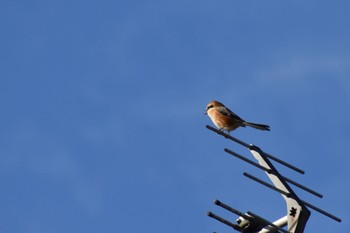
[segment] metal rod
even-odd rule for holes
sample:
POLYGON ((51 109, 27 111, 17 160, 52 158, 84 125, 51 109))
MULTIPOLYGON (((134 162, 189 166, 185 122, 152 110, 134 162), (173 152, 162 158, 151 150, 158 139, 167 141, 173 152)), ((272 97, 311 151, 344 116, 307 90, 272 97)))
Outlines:
POLYGON ((269 169, 259 164, 248 159, 241 155, 226 148, 225 147, 224 151, 244 161, 256 167, 265 171, 266 172, 270 173, 272 172, 271 169, 269 169))
MULTIPOLYGON (((247 173, 243 173, 245 176, 257 182, 266 186, 267 187, 271 188, 271 189, 281 193, 290 198, 291 198, 291 195, 288 193, 284 192, 284 191, 277 188, 247 173)), ((300 200, 304 205, 309 207, 330 218, 331 218, 336 221, 340 222, 343 221, 339 218, 317 207, 309 203, 302 200, 300 200)))
POLYGON ((235 214, 245 218, 246 219, 248 219, 246 220, 253 219, 249 216, 248 216, 245 214, 225 204, 218 200, 214 200, 214 204, 215 204, 235 214))
POLYGON ((258 178, 256 178, 256 177, 245 172, 242 174, 247 177, 267 187, 284 195, 288 197, 291 197, 290 193, 288 193, 280 189, 279 189, 272 185, 267 183, 266 182, 261 180, 258 178))
POLYGON ((246 143, 236 138, 231 136, 231 135, 224 133, 224 132, 213 127, 208 125, 206 125, 206 128, 215 132, 220 135, 224 136, 224 137, 236 142, 247 148, 249 148, 249 144, 246 143))
POLYGON ((207 214, 208 216, 217 220, 229 226, 238 231, 241 229, 236 225, 225 219, 209 211, 207 214))
POLYGON ((322 214, 328 217, 333 219, 334 220, 338 222, 339 222, 343 221, 339 218, 319 208, 309 203, 302 200, 301 201, 304 205, 309 207, 322 214))
POLYGON ((259 153, 266 156, 267 157, 287 167, 299 173, 304 174, 306 173, 302 170, 276 157, 264 152, 258 147, 252 144, 251 144, 249 148, 251 150, 257 151, 259 153))
POLYGON ((267 157, 293 170, 302 174, 306 173, 302 170, 298 168, 271 155, 267 153, 262 152, 259 148, 251 144, 248 144, 226 133, 213 127, 209 125, 206 125, 206 128, 217 133, 218 134, 235 142, 251 150, 257 150, 254 148, 257 148, 267 157))
POLYGON ((282 228, 277 226, 271 222, 250 211, 247 212, 247 213, 265 224, 270 226, 277 230, 281 231, 285 233, 290 233, 290 232, 282 228))
MULTIPOLYGON (((250 160, 239 154, 226 148, 225 147, 224 151, 246 162, 260 169, 261 169, 270 174, 274 174, 272 170, 261 165, 251 160, 250 160)), ((323 196, 323 195, 311 189, 296 182, 286 177, 282 176, 282 178, 286 180, 288 182, 318 197, 322 198, 323 196)))
POLYGON ((320 198, 323 198, 323 195, 311 189, 296 182, 286 177, 282 176, 286 181, 306 191, 320 198))

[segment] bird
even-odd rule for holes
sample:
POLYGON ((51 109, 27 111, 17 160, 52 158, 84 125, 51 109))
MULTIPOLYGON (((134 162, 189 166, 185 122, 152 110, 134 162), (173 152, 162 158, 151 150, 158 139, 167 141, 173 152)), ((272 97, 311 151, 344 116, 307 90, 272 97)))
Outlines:
POLYGON ((214 124, 219 130, 227 131, 229 133, 239 127, 244 127, 248 126, 257 129, 261 130, 270 131, 270 126, 264 124, 260 124, 249 122, 244 120, 234 113, 223 104, 218 101, 214 100, 210 102, 209 102, 206 108, 205 114, 207 114, 214 124))

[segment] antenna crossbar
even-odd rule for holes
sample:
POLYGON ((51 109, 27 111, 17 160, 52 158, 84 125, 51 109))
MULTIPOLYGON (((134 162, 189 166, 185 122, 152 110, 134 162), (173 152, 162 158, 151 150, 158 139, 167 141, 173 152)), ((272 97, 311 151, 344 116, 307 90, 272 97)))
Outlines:
MULTIPOLYGON (((218 134, 247 148, 250 149, 259 148, 251 144, 248 144, 226 133, 213 127, 209 125, 206 125, 206 128, 217 133, 218 134)), ((306 173, 302 170, 282 160, 267 153, 263 152, 265 156, 287 167, 299 173, 303 174, 306 173)))
POLYGON ((215 132, 220 135, 224 136, 224 137, 229 139, 247 148, 251 147, 250 146, 250 144, 248 144, 228 134, 226 134, 226 133, 211 126, 207 125, 206 124, 206 128, 215 132))
POLYGON ((309 208, 313 209, 318 212, 338 222, 342 222, 343 221, 339 218, 319 208, 305 201, 301 200, 301 201, 304 205, 309 207, 309 208))
POLYGON ((249 216, 229 206, 225 204, 218 200, 214 200, 214 204, 215 204, 235 214, 245 218, 246 219, 250 220, 251 219, 253 218, 249 216))
MULTIPOLYGON (((270 174, 274 174, 274 171, 273 173, 272 169, 267 168, 249 159, 248 159, 241 155, 237 153, 226 148, 225 147, 224 151, 246 162, 270 174)), ((323 197, 323 195, 311 189, 296 182, 286 177, 282 176, 283 179, 288 182, 314 195, 321 198, 323 197)))
MULTIPOLYGON (((284 195, 290 198, 291 198, 291 195, 288 193, 271 185, 264 181, 248 173, 244 172, 243 174, 247 177, 267 187, 284 195)), ((343 221, 339 218, 317 207, 305 201, 301 200, 300 200, 304 205, 309 207, 322 214, 336 221, 340 222, 343 221)))
POLYGON ((239 231, 241 229, 238 226, 223 218, 215 214, 210 211, 207 214, 208 216, 217 220, 233 228, 234 229, 239 231))
POLYGON ((244 172, 243 175, 263 185, 267 187, 284 195, 288 197, 291 197, 291 194, 280 189, 256 177, 248 173, 244 172))
POLYGON ((260 169, 266 171, 264 172, 271 173, 272 171, 272 170, 261 165, 249 159, 248 159, 241 155, 237 153, 226 148, 225 147, 224 151, 244 161, 260 169))

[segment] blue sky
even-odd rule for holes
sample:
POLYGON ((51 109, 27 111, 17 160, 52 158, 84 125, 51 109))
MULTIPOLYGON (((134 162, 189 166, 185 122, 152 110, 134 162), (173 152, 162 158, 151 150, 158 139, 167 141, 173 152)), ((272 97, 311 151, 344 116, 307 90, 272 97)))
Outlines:
POLYGON ((338 223, 316 212, 312 213, 305 232, 345 232, 349 225, 349 159, 347 147, 349 143, 350 59, 350 21, 348 1, 237 1, 233 0, 213 1, 155 1, 15 1, 3 0, 0 4, 0 94, 1 108, 0 123, 0 232, 156 232, 232 232, 229 228, 206 216, 209 210, 233 221, 237 218, 213 205, 211 200, 218 199, 244 212, 250 210, 273 221, 286 214, 284 202, 281 196, 243 177, 242 172, 246 171, 266 180, 263 173, 224 153, 223 148, 227 147, 249 157, 248 151, 206 129, 205 125, 212 122, 203 114, 207 103, 214 99, 221 101, 244 119, 271 125, 271 132, 262 132, 250 128, 234 130, 233 135, 305 170, 307 174, 301 175, 277 165, 281 173, 326 195, 322 200, 296 189, 300 197, 342 218, 344 222, 338 223))

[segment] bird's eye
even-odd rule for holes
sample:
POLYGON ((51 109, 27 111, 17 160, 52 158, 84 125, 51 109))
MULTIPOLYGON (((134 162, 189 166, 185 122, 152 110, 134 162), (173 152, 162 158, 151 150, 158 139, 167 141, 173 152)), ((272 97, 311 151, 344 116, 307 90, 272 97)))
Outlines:
POLYGON ((215 107, 213 105, 209 105, 207 108, 208 111, 209 109, 215 107))

